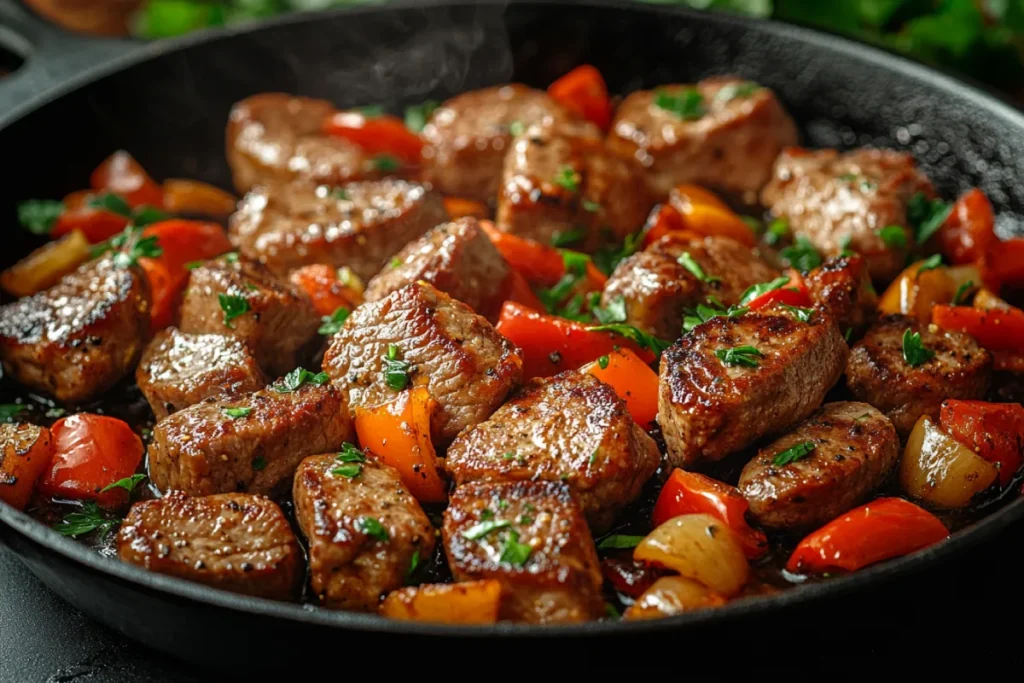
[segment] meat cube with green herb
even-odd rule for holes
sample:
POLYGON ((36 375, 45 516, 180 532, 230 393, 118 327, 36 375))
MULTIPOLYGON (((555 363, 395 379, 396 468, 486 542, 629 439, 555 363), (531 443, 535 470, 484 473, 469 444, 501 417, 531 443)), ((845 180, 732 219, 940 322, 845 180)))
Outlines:
POLYGON ((111 258, 105 257, 87 263, 63 278, 51 288, 0 307, 0 361, 6 374, 21 385, 69 403, 85 402, 104 392, 133 370, 143 350, 149 331, 150 290, 144 273, 133 263, 117 258, 125 255, 120 253, 111 258))
POLYGON ((279 600, 295 599, 302 581, 302 551, 285 515, 275 503, 264 496, 233 493, 192 498, 176 490, 161 498, 133 504, 116 537, 119 559, 157 573, 170 575, 233 592, 279 600))
POLYGON ((464 304, 451 298, 428 283, 418 282, 406 286, 377 301, 363 304, 352 313, 332 340, 324 358, 323 369, 347 393, 350 409, 381 404, 394 398, 406 387, 426 386, 439 407, 432 417, 431 430, 436 445, 447 444, 461 431, 487 419, 522 378, 522 361, 515 346, 495 331, 488 321, 464 304))
POLYGON ((700 324, 663 354, 660 368, 658 416, 672 466, 687 468, 700 461, 716 461, 747 447, 763 437, 785 430, 807 417, 820 406, 827 393, 841 377, 849 350, 835 321, 816 308, 807 317, 802 310, 774 305, 737 316, 718 316, 700 324))
POLYGON ((763 261, 756 252, 729 238, 712 236, 684 241, 668 235, 645 250, 629 257, 620 263, 609 279, 603 292, 601 302, 604 308, 616 305, 621 298, 625 322, 660 338, 674 340, 682 335, 685 316, 696 314, 698 304, 710 309, 724 309, 739 304, 745 291, 754 284, 771 281, 779 276, 779 272, 763 261))
POLYGON ((411 242, 398 252, 390 263, 367 284, 364 300, 370 302, 381 299, 404 286, 418 281, 427 282, 439 290, 464 303, 494 323, 511 285, 511 269, 474 218, 464 218, 436 226, 420 238, 411 242))
POLYGON ((560 482, 540 481, 522 481, 514 483, 474 483, 459 487, 452 496, 444 515, 443 540, 452 575, 458 581, 493 579, 502 583, 502 601, 499 616, 502 620, 531 623, 571 623, 595 619, 603 615, 602 580, 596 549, 582 512, 568 486, 560 482))
POLYGON ((609 137, 609 145, 621 157, 638 160, 645 170, 649 187, 656 197, 666 197, 675 185, 693 183, 735 195, 752 203, 761 187, 770 179, 773 161, 783 149, 798 142, 796 125, 770 89, 728 75, 703 80, 694 85, 673 84, 631 93, 619 104, 609 137))
POLYGON ((314 374, 300 368, 265 389, 255 393, 236 397, 208 399, 172 414, 156 424, 148 451, 148 460, 151 480, 161 491, 182 490, 191 496, 240 491, 269 494, 286 490, 299 463, 306 456, 338 449, 353 437, 354 429, 347 407, 345 392, 329 384, 325 373, 314 374))
POLYGON ((901 451, 899 438, 891 422, 880 412, 866 403, 854 402, 827 403, 788 433, 763 448, 741 471, 738 487, 750 504, 750 514, 761 526, 773 529, 800 531, 813 529, 825 524, 864 501, 867 496, 882 485, 899 460, 901 451))
POLYGON ((309 457, 302 461, 294 479, 293 496, 298 524, 308 543, 310 579, 315 594, 327 608, 374 612, 385 594, 403 586, 416 566, 429 561, 434 551, 436 533, 424 511, 402 482, 397 471, 385 464, 369 460, 356 448, 348 444, 339 452, 309 457))
POLYGON ((786 220, 800 250, 813 250, 825 258, 851 252, 861 253, 867 261, 869 272, 876 282, 887 283, 903 269, 908 255, 917 243, 923 243, 941 222, 943 216, 934 216, 927 199, 935 195, 933 185, 918 168, 911 154, 890 150, 861 149, 845 152, 830 149, 813 151, 797 148, 781 153, 775 163, 772 180, 762 189, 761 200, 774 216, 786 220))
POLYGON ((812 270, 804 279, 811 298, 818 305, 824 307, 835 320, 846 336, 862 331, 876 314, 878 299, 877 293, 873 286, 865 259, 857 255, 847 255, 829 259, 820 266, 812 270))
POLYGON ((609 150, 600 131, 590 122, 568 122, 552 126, 532 126, 516 139, 505 158, 502 183, 498 198, 496 225, 500 230, 555 246, 591 250, 607 244, 619 244, 643 225, 654 202, 643 181, 642 170, 635 160, 620 157, 609 150))
POLYGON ((654 441, 631 417, 624 402, 611 387, 587 373, 569 371, 548 379, 533 380, 486 421, 460 434, 448 450, 445 466, 459 486, 475 482, 511 482, 527 480, 545 480, 566 483, 580 502, 581 508, 595 531, 605 530, 620 510, 639 495, 643 486, 658 467, 661 457, 654 441))
POLYGON ((161 420, 170 414, 208 398, 224 394, 243 394, 257 391, 267 385, 267 378, 260 369, 248 347, 236 338, 215 334, 186 334, 172 327, 158 333, 147 346, 136 370, 136 383, 149 403, 157 420, 161 420))
POLYGON ((180 314, 180 331, 189 334, 215 334, 231 336, 242 342, 251 350, 262 369, 270 376, 280 376, 296 367, 312 350, 310 345, 318 339, 317 333, 321 320, 307 297, 288 283, 279 280, 260 264, 235 257, 222 257, 203 264, 191 271, 180 314))

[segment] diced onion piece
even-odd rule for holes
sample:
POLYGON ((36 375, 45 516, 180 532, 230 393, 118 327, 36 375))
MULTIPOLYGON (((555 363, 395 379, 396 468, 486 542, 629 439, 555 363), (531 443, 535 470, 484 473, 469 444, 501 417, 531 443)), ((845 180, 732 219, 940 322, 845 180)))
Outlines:
POLYGON ((985 310, 996 309, 1007 309, 1011 308, 1010 304, 1005 301, 992 291, 986 288, 982 288, 977 293, 973 301, 973 307, 979 309, 985 310))
POLYGON ((667 576, 659 579, 639 597, 635 603, 626 610, 624 616, 625 620, 657 619, 706 608, 724 605, 727 601, 724 597, 696 581, 679 576, 667 576))
POLYGON ((501 584, 495 580, 481 580, 451 584, 429 584, 399 589, 388 594, 381 606, 380 615, 393 619, 452 624, 493 624, 498 618, 501 595, 501 584))
POLYGON ((731 529, 718 519, 706 514, 694 514, 675 517, 656 528, 646 536, 634 550, 634 559, 670 569, 687 578, 693 579, 727 597, 733 596, 742 588, 749 576, 749 566, 739 540, 731 529))
POLYGON ((31 295, 55 285, 64 276, 72 271, 89 259, 89 244, 82 232, 75 230, 55 241, 50 242, 32 252, 0 275, 0 284, 5 290, 18 297, 31 295))
POLYGON ((998 476, 998 468, 943 432, 926 416, 921 416, 908 439, 899 471, 900 486, 910 495, 936 507, 951 509, 967 506, 973 497, 991 486, 998 476))

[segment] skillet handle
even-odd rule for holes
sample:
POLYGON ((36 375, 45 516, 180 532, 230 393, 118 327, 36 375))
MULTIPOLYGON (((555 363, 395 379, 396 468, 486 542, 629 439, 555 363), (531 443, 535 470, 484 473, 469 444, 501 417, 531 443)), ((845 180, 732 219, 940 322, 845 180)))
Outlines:
POLYGON ((140 41, 118 38, 102 38, 69 32, 36 15, 16 0, 0 0, 0 48, 15 54, 23 60, 23 64, 11 74, 0 78, 0 121, 8 121, 19 117, 21 111, 31 108, 40 100, 52 98, 63 84, 120 57, 145 48, 146 44, 140 41))

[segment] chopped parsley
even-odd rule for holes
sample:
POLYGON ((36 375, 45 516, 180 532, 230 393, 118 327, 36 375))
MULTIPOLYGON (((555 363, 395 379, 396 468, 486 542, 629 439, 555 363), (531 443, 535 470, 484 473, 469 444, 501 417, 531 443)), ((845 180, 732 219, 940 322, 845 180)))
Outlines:
POLYGON ((941 267, 942 265, 942 254, 934 254, 922 262, 916 273, 916 276, 923 272, 941 267))
POLYGON ((951 304, 955 306, 963 304, 965 301, 967 296, 974 285, 973 281, 969 280, 960 285, 953 296, 951 302, 951 304))
POLYGON ((598 358, 598 364, 601 369, 607 369, 610 363, 610 359, 608 355, 604 355, 598 358))
POLYGON ((407 107, 404 114, 404 122, 406 127, 411 131, 417 133, 421 132, 432 114, 439 107, 439 102, 432 100, 427 100, 419 104, 407 107))
POLYGON ((27 406, 20 404, 0 404, 0 422, 13 422, 17 416, 28 410, 27 406))
POLYGON ((744 291, 740 299, 739 305, 744 306, 766 294, 771 291, 779 289, 789 284, 790 280, 788 276, 781 276, 773 280, 765 283, 760 283, 753 285, 744 291))
POLYGON ((350 199, 350 195, 348 193, 343 187, 338 187, 331 190, 330 195, 333 198, 340 200, 346 200, 350 199))
POLYGON ((907 236, 902 226, 896 225, 888 225, 876 232, 879 237, 888 248, 901 250, 906 248, 907 244, 907 236))
POLYGON ((383 106, 379 104, 372 104, 370 105, 366 105, 354 108, 350 111, 361 114, 365 118, 369 119, 376 118, 384 114, 383 106))
POLYGON ((745 215, 740 215, 739 217, 756 236, 762 235, 765 229, 763 222, 759 219, 753 216, 745 215))
POLYGON ((290 393, 295 391, 307 383, 317 386, 321 386, 329 381, 329 377, 326 372, 320 372, 315 374, 299 366, 284 376, 283 378, 273 385, 274 390, 280 393, 290 393))
POLYGON ((86 207, 94 209, 103 210, 128 218, 132 218, 132 208, 124 199, 117 195, 112 193, 103 193, 90 196, 86 202, 86 207))
POLYGON ((552 245, 559 248, 572 246, 582 240, 586 235, 586 230, 583 228, 575 228, 565 231, 557 231, 552 235, 551 242, 552 245))
POLYGON ((759 363, 757 359, 764 356, 756 347, 745 345, 725 349, 719 349, 715 351, 715 355, 726 365, 753 368, 759 367, 759 363))
POLYGON ((61 201, 51 200, 40 200, 34 199, 20 202, 17 206, 18 222, 28 231, 38 235, 49 235, 54 225, 65 209, 64 205, 61 201))
POLYGON ((709 297, 706 304, 698 304, 694 310, 688 311, 684 318, 683 327, 683 333, 690 333, 695 327, 716 317, 722 316, 727 317, 734 317, 742 315, 748 311, 747 307, 735 306, 731 306, 727 308, 716 299, 709 297))
POLYGON ((677 90, 669 91, 662 89, 656 90, 654 94, 654 105, 659 108, 668 112, 685 121, 700 119, 706 112, 703 95, 695 88, 683 88, 677 90))
POLYGON ((617 608, 612 604, 608 602, 605 602, 604 609, 606 618, 613 619, 617 619, 621 618, 621 614, 617 608))
POLYGON ((188 270, 194 270, 204 265, 205 261, 198 260, 200 261, 191 261, 186 263, 184 267, 188 270))
POLYGON ((840 256, 852 256, 857 253, 851 248, 852 239, 852 235, 847 235, 842 238, 838 242, 840 249, 840 256))
POLYGON ((519 535, 516 531, 510 530, 504 540, 499 561, 503 563, 507 563, 516 566, 523 566, 528 560, 532 551, 532 547, 526 544, 519 543, 519 535))
POLYGON ((775 466, 783 466, 807 457, 815 450, 816 446, 814 442, 809 441, 797 444, 775 455, 772 461, 775 466))
POLYGON ((419 547, 417 548, 411 557, 409 566, 406 571, 405 580, 406 585, 413 585, 417 583, 415 576, 421 564, 420 553, 419 547))
POLYGON ((741 98, 747 98, 754 94, 763 88, 757 83, 747 81, 739 83, 729 83, 719 89, 714 98, 715 102, 728 102, 734 99, 741 98))
POLYGON ((238 263, 239 259, 239 254, 235 251, 224 254, 222 258, 225 262, 229 264, 234 264, 238 263))
POLYGON ((581 201, 581 205, 584 210, 591 213, 595 213, 601 210, 601 205, 597 202, 588 199, 584 199, 581 201))
POLYGON ((251 415, 252 409, 248 407, 224 407, 220 410, 228 417, 235 419, 243 418, 251 415))
POLYGON ((118 488, 126 491, 130 494, 136 487, 140 483, 148 477, 144 474, 134 474, 118 480, 109 484, 100 490, 100 493, 104 493, 118 488))
POLYGON ((525 131, 525 126, 520 120, 516 120, 511 122, 508 126, 508 130, 510 135, 514 137, 518 137, 522 135, 525 131))
POLYGON ((332 475, 340 476, 351 479, 356 477, 361 473, 362 465, 358 463, 347 464, 341 465, 331 470, 332 475))
POLYGON ((395 157, 388 155, 377 155, 372 161, 374 169, 381 172, 385 173, 397 171, 401 168, 401 164, 395 157))
POLYGON ((496 530, 510 526, 511 522, 507 520, 502 520, 486 519, 474 525, 468 529, 462 532, 462 536, 468 540, 478 540, 486 536, 496 530))
POLYGON ((709 284, 721 281, 721 278, 709 275, 703 269, 693 258, 689 252, 684 252, 678 257, 677 261, 700 281, 709 284))
POLYGON ((107 515, 95 502, 84 502, 79 511, 69 513, 57 524, 53 528, 64 536, 77 537, 95 531, 100 531, 101 538, 105 538, 115 526, 119 524, 121 520, 107 515))
POLYGON ((610 301, 606 307, 596 306, 591 307, 595 318, 602 324, 611 324, 624 322, 627 318, 624 296, 620 295, 610 301))
POLYGON ((836 179, 841 182, 850 183, 854 182, 858 176, 853 173, 847 173, 837 177, 836 179))
POLYGON ((516 454, 513 452, 507 452, 502 455, 503 459, 508 460, 512 460, 516 458, 516 454))
POLYGON ((403 265, 403 261, 400 257, 396 256, 391 259, 389 264, 392 269, 398 268, 403 265))
POLYGON ((846 342, 850 342, 854 329, 853 327, 849 327, 844 331, 843 335, 846 342))
POLYGON ((407 387, 409 383, 409 378, 410 364, 401 358, 401 352, 399 348, 396 344, 389 344, 385 357, 383 359, 382 369, 386 385, 396 391, 401 391, 407 387))
POLYGON ((572 166, 566 165, 562 165, 559 169, 554 179, 554 183, 568 191, 574 193, 578 191, 581 179, 579 174, 572 166))
MULTIPOLYGON (((67 412, 64 408, 55 407, 47 410, 44 415, 48 418, 59 418, 65 416, 67 412)), ((146 429, 143 429, 143 434, 145 434, 146 429)))
POLYGON ((783 218, 776 218, 768 224, 764 237, 764 242, 771 247, 775 245, 789 234, 789 225, 787 220, 783 218))
POLYGON ((266 459, 262 456, 258 456, 253 458, 251 462, 251 466, 254 471, 261 471, 265 469, 266 465, 266 459))
POLYGON ((797 237, 793 245, 780 250, 779 255, 787 264, 803 272, 807 272, 821 265, 822 261, 821 255, 807 237, 801 235, 797 237))
POLYGON ((923 193, 917 192, 907 203, 907 219, 914 231, 917 244, 924 245, 938 230, 946 220, 951 212, 953 205, 940 199, 929 200, 923 193))
POLYGON ((387 530, 378 519, 371 517, 364 517, 359 520, 358 525, 359 530, 368 536, 382 542, 387 542, 390 538, 387 530))
POLYGON ((233 329, 233 320, 243 315, 250 310, 250 305, 248 300, 245 296, 231 295, 220 293, 218 297, 219 304, 224 314, 223 324, 230 329, 233 329))
POLYGON ((782 304, 781 307, 792 314, 800 321, 805 323, 810 321, 810 319, 814 312, 813 308, 802 307, 794 306, 786 304, 782 304))
POLYGON ((331 470, 332 475, 345 477, 350 479, 354 478, 360 474, 362 469, 362 464, 367 460, 365 454, 355 446, 349 443, 343 444, 341 452, 338 453, 335 460, 343 464, 331 470))
POLYGON ((920 333, 913 332, 908 328, 905 332, 902 341, 902 351, 905 362, 912 367, 917 367, 932 359, 935 355, 934 351, 924 346, 921 337, 920 333))
POLYGON ((137 227, 141 227, 169 219, 168 214, 154 207, 148 205, 144 205, 134 210, 132 217, 132 223, 137 227))
POLYGON ((621 245, 610 247, 600 247, 593 253, 593 261, 596 267, 606 275, 610 275, 621 261, 637 252, 642 244, 643 230, 626 236, 621 245))
POLYGON ((321 319, 322 323, 318 330, 318 334, 330 336, 336 334, 342 327, 350 314, 348 307, 340 306, 329 316, 323 316, 321 319))
POLYGON ((643 540, 644 536, 636 535, 632 535, 614 534, 606 537, 597 544, 597 548, 602 550, 613 549, 627 549, 635 547, 643 540))
POLYGON ((592 331, 603 331, 616 334, 632 341, 642 348, 652 351, 656 357, 660 357, 664 350, 671 346, 671 342, 656 337, 641 330, 634 326, 621 323, 616 323, 612 324, 604 324, 588 327, 592 331))
POLYGON ((588 316, 582 314, 583 298, 582 294, 577 294, 567 301, 565 301, 586 277, 586 267, 590 258, 584 254, 567 250, 561 251, 566 273, 553 287, 538 290, 537 295, 548 313, 578 321, 586 320, 588 316))

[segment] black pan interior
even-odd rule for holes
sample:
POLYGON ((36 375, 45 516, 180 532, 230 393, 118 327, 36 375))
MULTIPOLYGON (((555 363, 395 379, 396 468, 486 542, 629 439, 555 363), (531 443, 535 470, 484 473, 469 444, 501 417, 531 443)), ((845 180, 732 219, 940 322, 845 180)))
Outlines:
MULTIPOLYGON (((716 73, 736 73, 776 89, 801 126, 808 146, 878 145, 912 151, 946 197, 979 185, 998 207, 1000 232, 1024 234, 1024 117, 1007 106, 921 68, 842 41, 780 26, 667 9, 598 2, 587 6, 539 3, 436 5, 364 10, 284 19, 270 25, 209 40, 190 37, 182 50, 168 44, 150 46, 151 57, 60 97, 0 131, 0 142, 12 173, 0 198, 6 242, 0 265, 11 264, 40 242, 15 226, 15 202, 28 197, 59 197, 82 186, 94 166, 115 148, 128 148, 155 177, 194 177, 229 188, 223 133, 230 105, 247 95, 275 90, 331 99, 342 107, 381 102, 394 110, 428 98, 441 99, 464 90, 511 80, 543 87, 576 64, 590 62, 602 70, 615 94, 672 81, 690 81, 716 73)), ((101 619, 165 649, 174 632, 150 622, 140 631, 126 582, 109 579, 114 599, 101 619)), ((218 612, 205 608, 202 619, 190 620, 188 639, 199 657, 208 631, 212 649, 218 612)), ((100 605, 97 596, 84 596, 85 586, 75 577, 79 604, 100 605)), ((1018 503, 1003 512, 1019 516, 1024 509, 1018 503)), ((44 546, 25 548, 45 557, 44 546)), ((162 599, 149 592, 146 599, 156 605, 162 599)), ((182 599, 165 600, 179 611, 182 599)), ((826 596, 828 586, 812 589, 826 596)))

